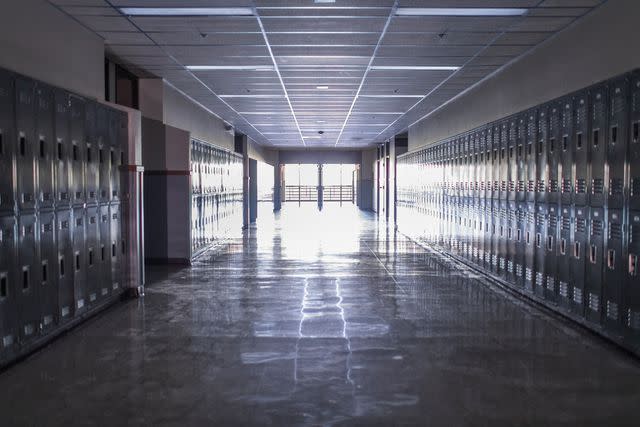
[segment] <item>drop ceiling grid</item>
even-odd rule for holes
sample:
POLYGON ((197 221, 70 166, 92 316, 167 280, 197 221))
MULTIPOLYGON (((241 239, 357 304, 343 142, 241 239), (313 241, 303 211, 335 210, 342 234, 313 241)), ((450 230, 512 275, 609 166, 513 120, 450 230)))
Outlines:
MULTIPOLYGON (((480 7, 509 7, 530 8, 525 17, 390 16, 394 0, 338 0, 334 3, 315 4, 310 0, 263 0, 251 1, 211 0, 146 0, 143 7, 253 7, 258 16, 182 16, 178 17, 138 16, 124 17, 117 7, 141 7, 139 0, 48 0, 53 4, 104 38, 108 52, 144 75, 161 77, 259 142, 279 146, 302 146, 301 135, 311 145, 333 147, 339 137, 339 147, 360 147, 381 141, 399 132, 535 46, 600 4, 603 0, 484 0, 480 7), (247 66, 276 66, 276 71, 187 71, 186 65, 247 66), (376 69, 377 66, 462 66, 452 77, 452 72, 376 69), (388 18, 389 24, 384 37, 380 37, 388 18), (260 23, 269 42, 266 46, 260 23)), ((479 7, 477 0, 398 0, 398 7, 479 7)))

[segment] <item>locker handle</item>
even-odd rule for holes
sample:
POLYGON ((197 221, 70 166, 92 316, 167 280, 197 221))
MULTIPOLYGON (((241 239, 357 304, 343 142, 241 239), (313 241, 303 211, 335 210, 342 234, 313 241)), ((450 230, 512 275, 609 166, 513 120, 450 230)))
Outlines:
POLYGON ((48 279, 48 263, 45 259, 45 261, 42 261, 42 283, 43 285, 47 283, 48 279))
POLYGON ((39 140, 39 152, 40 158, 44 158, 46 153, 45 146, 45 142, 44 138, 41 137, 39 140))
POLYGON ((548 236, 547 241, 547 247, 548 251, 553 251, 553 236, 548 236))
POLYGON ((8 280, 7 273, 1 273, 0 276, 0 298, 6 298, 8 295, 8 280))
POLYGON ((549 150, 552 154, 554 152, 555 146, 555 138, 551 137, 549 141, 549 150))
POLYGON ((593 146, 596 147, 599 145, 599 129, 594 129, 593 132, 593 146))
POLYGON ((22 273, 22 285, 23 291, 28 290, 30 286, 29 267, 27 266, 23 266, 22 273))
POLYGON ((611 143, 615 144, 616 142, 617 144, 618 127, 616 126, 612 126, 611 129, 611 143))
POLYGON ((78 161, 78 147, 75 143, 73 146, 72 153, 73 159, 74 161, 78 161))
POLYGON ((24 135, 21 135, 19 139, 19 149, 21 157, 26 155, 26 139, 24 135))
POLYGON ((607 265, 610 270, 614 270, 615 268, 615 250, 613 249, 609 249, 607 253, 607 265))
POLYGON ((562 238, 560 244, 560 253, 563 255, 567 254, 566 253, 566 239, 562 238))
POLYGON ((77 251, 75 254, 75 267, 76 271, 80 271, 81 268, 80 263, 80 255, 77 251))
POLYGON ((63 147, 62 142, 59 141, 57 144, 57 152, 58 160, 63 160, 63 147))
POLYGON ((61 278, 65 276, 65 266, 64 259, 65 258, 61 257, 59 259, 59 275, 61 278))
POLYGON ((581 248, 580 246, 580 242, 575 242, 574 245, 574 257, 579 259, 580 257, 581 248))
POLYGON ((582 132, 578 132, 576 136, 577 136, 576 147, 579 149, 583 148, 582 147, 582 132))
POLYGON ((632 136, 633 134, 632 140, 634 143, 638 142, 640 135, 639 136, 640 131, 639 126, 640 128, 640 122, 635 122, 634 124, 633 122, 633 127, 632 136))
POLYGON ((542 234, 538 233, 536 235, 536 247, 540 248, 541 246, 541 235, 542 234))
POLYGON ((638 258, 636 254, 629 254, 629 263, 628 267, 630 276, 637 276, 637 266, 638 258))
POLYGON ((590 248, 590 261, 592 264, 596 264, 597 260, 597 248, 595 245, 591 245, 590 248))
POLYGON ((562 144, 563 151, 567 151, 568 147, 568 136, 564 134, 562 144))
POLYGON ((4 153, 3 135, 2 131, 0 129, 0 155, 3 155, 4 153))

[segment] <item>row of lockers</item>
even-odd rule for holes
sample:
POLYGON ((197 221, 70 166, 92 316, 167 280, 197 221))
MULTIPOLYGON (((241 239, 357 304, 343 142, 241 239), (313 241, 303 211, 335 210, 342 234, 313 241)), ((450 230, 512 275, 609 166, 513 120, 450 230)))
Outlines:
POLYGON ((191 162, 192 194, 196 195, 228 192, 233 193, 242 191, 242 178, 243 170, 242 157, 236 154, 216 147, 210 144, 196 140, 192 140, 191 147, 191 162))
POLYGON ((605 206, 622 209, 627 198, 630 209, 640 209, 640 72, 633 72, 479 128, 452 138, 443 143, 403 157, 403 163, 416 165, 409 173, 413 182, 425 190, 436 191, 442 196, 450 196, 547 203, 572 203, 576 205, 605 206))
POLYGON ((16 214, 23 211, 32 211, 36 209, 61 209, 88 204, 117 202, 123 199, 120 183, 120 167, 126 163, 127 114, 123 112, 23 76, 0 69, 0 212, 16 214))
POLYGON ((95 307, 121 294, 124 287, 124 265, 127 248, 120 204, 114 203, 110 205, 85 207, 47 212, 22 213, 18 216, 4 216, 0 218, 0 363, 14 358, 31 344, 95 307))
POLYGON ((192 198, 192 252, 195 253, 209 246, 217 241, 227 238, 235 231, 241 230, 242 224, 243 192, 238 193, 230 193, 211 195, 199 196, 192 198))
POLYGON ((640 166, 638 131, 640 116, 640 81, 638 73, 630 73, 527 111, 446 140, 434 146, 398 158, 398 225, 403 232, 471 262, 518 290, 531 294, 552 308, 559 310, 620 342, 635 351, 640 351, 640 282, 637 263, 640 252, 640 206, 637 189, 640 166))

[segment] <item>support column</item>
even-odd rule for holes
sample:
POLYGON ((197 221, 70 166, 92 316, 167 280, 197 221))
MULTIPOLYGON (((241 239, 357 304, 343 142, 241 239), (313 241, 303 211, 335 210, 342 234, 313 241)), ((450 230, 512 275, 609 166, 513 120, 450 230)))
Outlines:
POLYGON ((258 197, 257 164, 257 160, 249 159, 249 173, 250 179, 249 184, 250 192, 249 190, 250 196, 249 210, 250 216, 250 223, 255 223, 257 219, 258 213, 258 197))
POLYGON ((395 182, 396 168, 396 156, 395 137, 392 137, 389 141, 384 144, 387 146, 386 175, 386 195, 387 193, 386 202, 386 218, 390 224, 395 225, 396 219, 396 186, 395 182))
POLYGON ((235 151, 243 155, 243 229, 249 228, 250 218, 250 174, 249 167, 248 144, 247 136, 242 134, 235 134, 235 151))
POLYGON ((323 206, 323 197, 324 193, 323 182, 323 166, 322 164, 318 164, 318 206, 319 210, 322 210, 323 206))
POLYGON ((283 171, 284 165, 277 162, 274 167, 274 176, 273 207, 273 211, 277 212, 281 210, 282 202, 282 182, 284 175, 283 171))

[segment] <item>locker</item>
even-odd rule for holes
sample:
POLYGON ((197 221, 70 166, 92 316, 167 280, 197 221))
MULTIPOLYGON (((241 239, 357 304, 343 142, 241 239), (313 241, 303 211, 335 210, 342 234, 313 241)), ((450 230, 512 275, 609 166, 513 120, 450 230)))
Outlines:
POLYGON ((536 223, 536 208, 535 203, 528 202, 524 204, 525 211, 524 238, 524 289, 529 292, 534 292, 535 280, 535 245, 536 223))
POLYGON ((38 333, 40 325, 40 287, 38 282, 40 265, 38 250, 38 224, 36 214, 22 213, 18 220, 18 260, 16 272, 17 280, 17 308, 18 312, 19 338, 20 342, 24 343, 34 339, 38 333))
POLYGON ((71 230, 73 217, 71 210, 66 209, 56 211, 56 242, 57 246, 56 273, 58 280, 58 298, 59 314, 58 316, 60 323, 65 323, 73 318, 75 302, 73 264, 74 266, 74 254, 71 230))
POLYGON ((594 207, 600 207, 604 206, 605 195, 609 189, 605 188, 609 185, 605 181, 605 163, 608 141, 607 107, 608 103, 608 89, 606 83, 592 88, 589 92, 589 109, 590 131, 588 140, 589 142, 589 152, 590 176, 589 187, 590 205, 594 207))
POLYGON ((38 177, 37 182, 38 193, 37 194, 37 203, 40 208, 49 209, 53 208, 55 203, 54 156, 55 141, 54 140, 54 106, 53 89, 43 84, 37 83, 35 90, 35 123, 36 127, 35 136, 35 142, 36 146, 35 153, 38 177))
POLYGON ((547 209, 547 226, 546 239, 543 243, 545 246, 545 285, 544 298, 555 304, 558 299, 558 278, 557 271, 558 255, 557 253, 558 225, 559 214, 557 205, 549 205, 547 209))
POLYGON ((17 222, 14 216, 9 216, 5 217, 0 217, 0 360, 7 359, 15 350, 15 346, 17 342, 18 327, 17 318, 17 299, 19 290, 17 286, 16 268, 17 258, 17 222))
POLYGON ((588 232, 587 228, 588 216, 588 211, 585 207, 575 206, 572 214, 573 230, 571 248, 570 282, 572 301, 571 306, 574 313, 581 316, 585 314, 584 310, 585 296, 585 263, 588 244, 588 232))
POLYGON ((88 206, 86 209, 85 222, 85 251, 84 256, 86 267, 86 282, 87 296, 86 305, 91 306, 97 304, 101 294, 100 293, 102 286, 102 277, 100 267, 101 263, 100 244, 101 246, 100 233, 100 227, 99 208, 96 206, 88 206))
POLYGON ((100 285, 100 297, 105 298, 110 296, 112 288, 112 263, 110 254, 111 238, 111 232, 110 209, 109 205, 102 205, 99 209, 100 233, 100 241, 98 255, 98 259, 100 263, 101 280, 100 285))
POLYGON ((99 203, 108 203, 111 199, 111 144, 111 110, 104 106, 98 105, 96 109, 96 124, 97 132, 96 149, 97 151, 96 156, 98 171, 98 197, 99 203))
POLYGON ((630 174, 629 181, 629 209, 634 210, 640 210, 640 72, 634 72, 631 78, 631 89, 630 108, 631 112, 628 141, 629 139, 629 148, 628 150, 630 174))
POLYGON ((516 201, 521 202, 527 201, 526 190, 527 170, 525 150, 526 144, 526 114, 522 114, 517 117, 516 151, 516 160, 517 166, 516 177, 516 201))
POLYGON ((524 150, 526 170, 526 187, 525 189, 527 202, 535 202, 536 198, 536 188, 537 170, 536 166, 537 154, 535 147, 537 140, 537 111, 534 109, 526 113, 526 122, 525 145, 524 150))
POLYGON ((71 163, 70 178, 70 190, 73 205, 80 206, 86 202, 84 178, 85 146, 85 124, 84 115, 85 101, 78 97, 70 96, 70 136, 71 140, 69 158, 71 163))
POLYGON ((516 285, 521 288, 525 288, 525 267, 526 245, 525 236, 527 216, 527 206, 525 202, 517 202, 516 218, 515 243, 516 252, 514 261, 515 267, 515 271, 516 285))
POLYGON ((71 160, 70 156, 72 147, 70 136, 70 99, 68 93, 57 88, 54 92, 54 137, 53 157, 55 184, 55 202, 57 208, 68 208, 71 202, 70 189, 71 160))
POLYGON ((112 292, 120 292, 123 286, 122 282, 123 278, 126 248, 124 239, 123 238, 121 218, 121 206, 118 204, 112 204, 110 207, 110 229, 111 251, 111 282, 112 292))
POLYGON ((607 214, 605 243, 604 254, 604 265, 602 297, 603 304, 602 308, 604 326, 609 330, 615 333, 622 332, 621 312, 622 294, 625 278, 625 267, 626 255, 624 245, 624 234, 623 211, 618 209, 608 209, 607 214))
POLYGON ((510 283, 514 284, 516 280, 515 270, 516 252, 516 242, 515 238, 517 233, 517 206, 515 201, 507 201, 507 210, 506 214, 507 216, 505 232, 506 246, 506 270, 504 275, 506 280, 510 283))
POLYGON ((121 187, 120 182, 121 168, 125 162, 125 154, 123 150, 126 145, 127 129, 127 114, 114 110, 110 114, 112 124, 110 128, 111 136, 111 143, 109 159, 110 173, 111 200, 116 201, 121 200, 121 187))
POLYGON ((13 142, 15 137, 15 116, 14 107, 15 103, 14 82, 14 76, 10 73, 0 69, 0 212, 14 214, 16 205, 15 202, 15 191, 16 185, 14 172, 15 146, 13 142))
POLYGON ((40 312, 40 323, 42 332, 48 332, 57 326, 58 322, 58 282, 56 274, 57 255, 56 242, 56 218, 54 212, 40 212, 39 219, 40 263, 35 286, 39 286, 40 312))
POLYGON ((497 233, 498 251, 497 249, 498 257, 498 271, 501 277, 507 279, 507 243, 508 221, 507 214, 508 202, 502 199, 499 203, 499 212, 497 233))
POLYGON ((548 203, 556 206, 560 201, 561 164, 561 147, 563 136, 561 122, 561 112, 562 104, 558 102, 553 102, 549 107, 549 130, 546 148, 548 179, 546 198, 548 203))
POLYGON ((35 82, 21 77, 17 77, 15 82, 16 86, 16 103, 15 107, 16 121, 16 163, 18 208, 21 210, 32 210, 36 208, 36 176, 37 172, 36 163, 36 150, 37 144, 35 140, 35 82))
POLYGON ((98 202, 99 184, 99 161, 98 156, 99 152, 98 139, 97 116, 97 104, 91 100, 85 103, 85 137, 86 143, 82 146, 85 153, 84 163, 85 173, 85 195, 87 204, 95 204, 98 202))
POLYGON ((502 180, 500 164, 501 160, 501 156, 500 125, 496 124, 497 125, 493 125, 491 135, 492 139, 492 143, 493 157, 492 162, 493 174, 493 200, 500 200, 502 196, 501 187, 501 180, 502 180))
POLYGON ((588 123, 587 96, 586 91, 577 95, 574 99, 574 130, 573 153, 574 170, 573 175, 574 179, 573 188, 574 192, 572 201, 577 206, 584 206, 588 203, 587 184, 589 178, 588 157, 588 138, 589 130, 588 123))
POLYGON ((494 152, 493 139, 493 132, 491 127, 487 126, 485 130, 486 146, 486 170, 488 183, 487 186, 487 198, 492 199, 497 198, 498 194, 497 189, 495 183, 497 179, 497 172, 494 166, 497 159, 497 148, 494 152))
POLYGON ((86 221, 85 208, 73 208, 72 234, 73 262, 72 266, 73 270, 74 298, 74 315, 80 314, 86 311, 88 302, 87 297, 88 292, 87 281, 85 233, 86 221))
POLYGON ((497 126, 499 132, 498 136, 499 140, 499 156, 498 162, 500 182, 499 197, 500 200, 507 200, 508 192, 508 178, 509 180, 508 169, 509 162, 508 153, 508 122, 504 122, 497 126))
POLYGON ((627 265, 625 269, 626 273, 626 279, 624 283, 623 298, 624 309, 623 318, 625 332, 625 336, 634 340, 640 339, 640 275, 638 274, 640 251, 640 211, 629 211, 629 241, 627 265))
POLYGON ((500 201, 496 199, 491 201, 490 233, 491 249, 490 268, 492 272, 498 274, 499 272, 499 264, 500 240, 499 236, 500 216, 500 201))
POLYGON ((126 169, 127 165, 129 165, 128 142, 128 115, 123 112, 118 113, 119 118, 118 137, 116 150, 117 154, 116 158, 120 157, 117 163, 118 168, 112 168, 112 174, 113 184, 119 193, 119 200, 128 200, 128 190, 122 179, 122 174, 126 169))
POLYGON ((572 217, 572 208, 569 206, 562 205, 560 209, 559 225, 559 238, 556 246, 557 258, 558 294, 558 303, 564 309, 569 310, 573 307, 572 300, 572 283, 571 279, 572 257, 573 228, 572 217))
POLYGON ((616 80, 610 85, 609 92, 609 105, 607 111, 608 117, 608 138, 606 150, 606 160, 608 175, 608 191, 606 192, 608 208, 612 208, 619 209, 623 208, 625 193, 625 167, 627 148, 628 125, 629 109, 629 80, 627 76, 616 80))
POLYGON ((535 223, 535 234, 533 237, 533 243, 535 256, 534 279, 534 293, 540 297, 545 298, 546 280, 547 231, 548 225, 548 217, 549 213, 547 204, 536 204, 535 223))
POLYGON ((585 317, 590 321, 597 323, 601 323, 601 310, 602 288, 604 240, 605 219, 603 208, 596 208, 592 207, 590 210, 589 221, 589 237, 586 258, 585 308, 586 312, 585 317))
POLYGON ((507 152, 507 200, 513 203, 516 199, 516 193, 517 171, 518 166, 516 154, 517 148, 517 135, 518 127, 517 118, 513 117, 509 121, 507 133, 507 141, 508 145, 507 152))
POLYGON ((568 97, 560 101, 560 138, 559 142, 560 162, 560 200, 563 206, 570 206, 573 200, 574 188, 573 188, 575 177, 573 164, 576 145, 577 135, 574 135, 574 101, 573 97, 568 97))
POLYGON ((539 203, 546 203, 549 180, 549 173, 547 159, 549 139, 549 127, 548 106, 543 106, 538 108, 537 113, 537 133, 536 144, 534 148, 536 161, 536 171, 535 200, 539 203))

